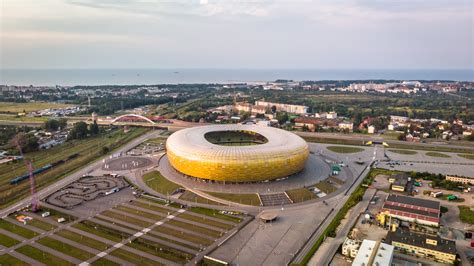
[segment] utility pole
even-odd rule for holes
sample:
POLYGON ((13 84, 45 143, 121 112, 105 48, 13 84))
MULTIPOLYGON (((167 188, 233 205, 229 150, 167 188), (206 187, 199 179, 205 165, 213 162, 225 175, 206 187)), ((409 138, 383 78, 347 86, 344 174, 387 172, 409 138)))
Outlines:
POLYGON ((25 165, 28 170, 29 174, 30 185, 31 201, 31 208, 32 212, 36 212, 39 208, 38 207, 38 201, 35 188, 35 181, 33 171, 33 167, 31 161, 27 161, 23 154, 19 139, 16 139, 15 141, 21 157, 23 158, 25 165))

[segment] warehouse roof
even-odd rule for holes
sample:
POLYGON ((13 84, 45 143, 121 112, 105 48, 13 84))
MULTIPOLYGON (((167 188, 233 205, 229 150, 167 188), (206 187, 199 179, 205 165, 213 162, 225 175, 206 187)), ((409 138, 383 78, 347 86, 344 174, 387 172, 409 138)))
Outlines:
POLYGON ((421 215, 437 218, 439 217, 439 213, 430 212, 423 210, 414 209, 410 208, 406 208, 402 206, 392 205, 388 204, 384 204, 383 207, 384 209, 388 209, 392 210, 399 211, 407 212, 416 214, 421 215))
POLYGON ((455 241, 443 239, 437 236, 434 236, 416 233, 408 231, 401 230, 397 230, 396 232, 389 231, 386 238, 386 242, 393 245, 392 242, 393 241, 402 243, 437 251, 449 254, 456 254, 456 248, 455 241), (436 241, 436 245, 427 243, 427 239, 436 241))
POLYGON ((392 194, 391 194, 387 197, 386 201, 389 201, 398 203, 411 205, 428 208, 435 209, 439 209, 440 207, 440 203, 436 201, 431 200, 421 199, 413 197, 404 196, 392 194))

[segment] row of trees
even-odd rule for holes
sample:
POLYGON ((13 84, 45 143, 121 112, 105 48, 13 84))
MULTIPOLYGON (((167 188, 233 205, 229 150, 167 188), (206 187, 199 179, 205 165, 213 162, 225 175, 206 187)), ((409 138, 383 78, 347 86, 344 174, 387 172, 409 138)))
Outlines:
POLYGON ((95 121, 94 122, 94 123, 88 126, 87 123, 81 121, 74 124, 72 129, 71 130, 68 135, 68 140, 77 139, 83 139, 87 137, 88 136, 93 136, 97 135, 101 132, 100 131, 99 127, 95 121))
POLYGON ((50 119, 44 122, 43 127, 46 130, 52 132, 50 131, 55 131, 59 130, 64 129, 67 127, 67 119, 65 118, 59 118, 58 120, 54 119, 50 119))

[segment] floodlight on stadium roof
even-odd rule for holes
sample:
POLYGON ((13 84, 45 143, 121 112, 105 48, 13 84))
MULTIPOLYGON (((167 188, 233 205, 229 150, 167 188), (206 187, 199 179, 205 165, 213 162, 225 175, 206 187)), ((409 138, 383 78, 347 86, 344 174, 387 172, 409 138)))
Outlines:
POLYGON ((189 176, 211 180, 222 181, 245 182, 271 180, 289 176, 303 170, 309 154, 308 144, 300 137, 288 131, 270 127, 254 125, 212 125, 184 129, 173 133, 168 139, 166 145, 169 162, 178 171, 189 176), (224 139, 229 135, 239 133, 251 140, 243 140, 240 136, 235 139, 224 139), (213 143, 206 137, 210 135, 215 136, 213 143))

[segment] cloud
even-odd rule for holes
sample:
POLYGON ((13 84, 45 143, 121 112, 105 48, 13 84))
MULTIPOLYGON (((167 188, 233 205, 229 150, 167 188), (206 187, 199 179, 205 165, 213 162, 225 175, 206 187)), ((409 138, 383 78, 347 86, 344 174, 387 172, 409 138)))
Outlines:
POLYGON ((98 0, 65 0, 69 4, 82 6, 99 9, 110 10, 153 16, 215 16, 219 15, 228 16, 265 16, 268 5, 271 5, 273 1, 217 1, 201 0, 197 1, 179 0, 174 1, 158 0, 124 0, 120 1, 98 0))

